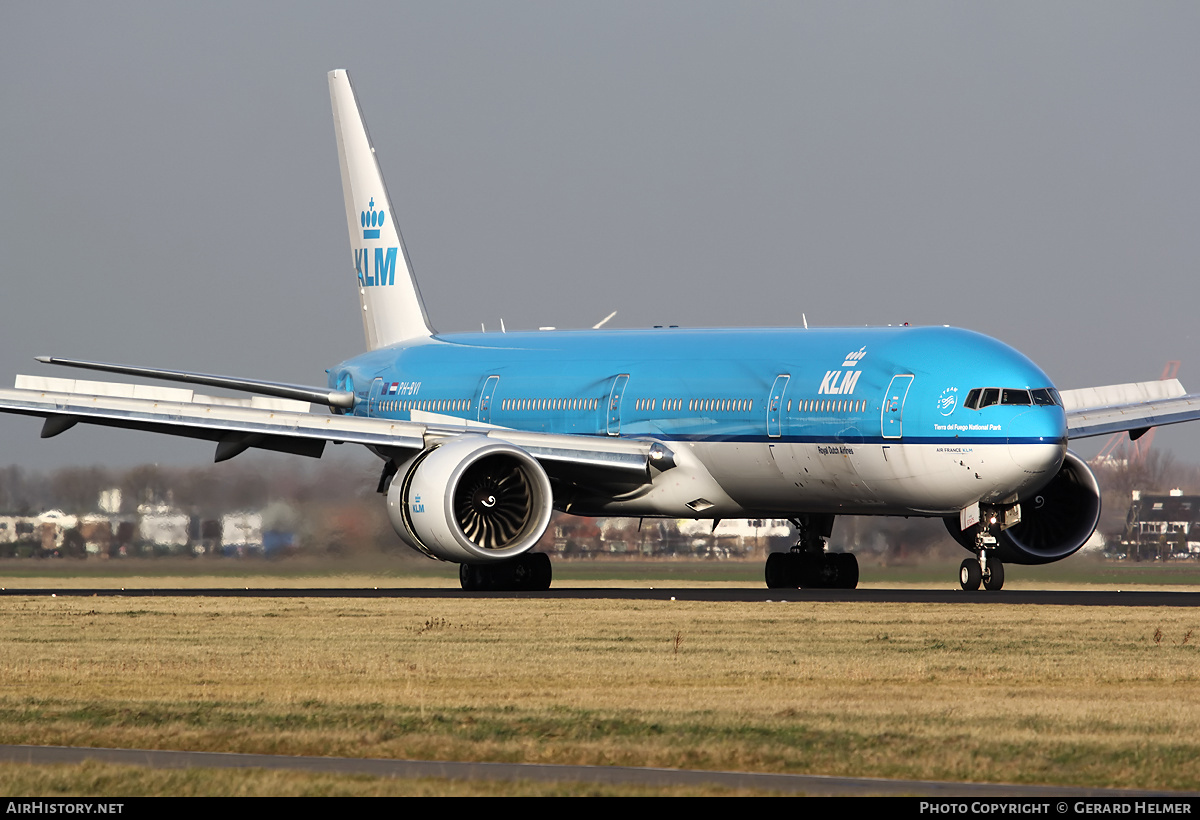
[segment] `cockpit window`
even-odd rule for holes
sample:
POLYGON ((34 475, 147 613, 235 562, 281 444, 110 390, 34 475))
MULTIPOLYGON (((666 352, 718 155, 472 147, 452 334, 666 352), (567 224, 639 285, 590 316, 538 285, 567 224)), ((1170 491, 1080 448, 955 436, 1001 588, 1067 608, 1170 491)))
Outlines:
POLYGON ((1021 388, 973 388, 968 393, 964 406, 969 409, 977 410, 997 404, 1016 406, 1062 406, 1062 400, 1057 390, 1053 388, 1044 388, 1029 390, 1021 388))
POLYGON ((1053 405, 1062 406, 1062 400, 1057 390, 1053 388, 1043 388, 1041 389, 1035 389, 1030 391, 1035 405, 1044 406, 1051 406, 1053 405))

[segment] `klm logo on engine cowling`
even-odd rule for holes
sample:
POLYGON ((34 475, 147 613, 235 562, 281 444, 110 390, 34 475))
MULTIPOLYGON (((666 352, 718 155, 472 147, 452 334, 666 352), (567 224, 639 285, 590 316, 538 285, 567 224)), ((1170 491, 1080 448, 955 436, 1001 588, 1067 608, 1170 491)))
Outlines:
MULTIPOLYGON (((386 248, 378 247, 373 249, 369 248, 355 248, 355 269, 361 286, 394 285, 398 247, 386 248)), ((363 239, 379 239, 382 227, 386 220, 386 211, 381 208, 377 211, 372 197, 366 210, 360 211, 360 221, 363 231, 363 239)))
MULTIPOLYGON (((855 369, 827 371, 819 386, 818 394, 851 395, 863 371, 855 369)), ((866 356, 865 346, 856 351, 851 351, 845 358, 842 364, 842 368, 856 368, 859 362, 866 356)))

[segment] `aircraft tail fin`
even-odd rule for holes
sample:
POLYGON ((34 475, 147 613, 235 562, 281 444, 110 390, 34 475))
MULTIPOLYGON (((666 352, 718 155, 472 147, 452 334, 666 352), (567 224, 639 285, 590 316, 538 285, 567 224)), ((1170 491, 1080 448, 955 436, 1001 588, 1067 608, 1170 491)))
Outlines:
POLYGON ((372 350, 413 339, 430 336, 433 332, 395 218, 391 200, 347 70, 333 70, 328 76, 346 212, 357 277, 367 348, 372 350))

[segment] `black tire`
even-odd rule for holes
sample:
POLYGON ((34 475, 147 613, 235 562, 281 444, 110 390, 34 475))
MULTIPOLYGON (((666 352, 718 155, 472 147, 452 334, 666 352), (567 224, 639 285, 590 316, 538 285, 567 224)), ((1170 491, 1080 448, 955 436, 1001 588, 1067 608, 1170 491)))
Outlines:
POLYGON ((982 571, 977 558, 964 559, 960 567, 960 585, 963 590, 972 591, 979 589, 982 579, 982 571))
POLYGON ((999 560, 993 559, 988 561, 988 574, 983 580, 984 588, 988 590, 999 590, 1003 588, 1005 576, 1003 564, 999 560))
POLYGON ((843 589, 855 589, 859 580, 859 567, 856 556, 852 553, 836 553, 838 562, 836 588, 843 589))
POLYGON ((796 588, 797 585, 794 581, 793 576, 792 556, 788 553, 770 553, 767 558, 765 568, 765 580, 767 588, 774 589, 796 588))
POLYGON ((459 573, 461 588, 468 591, 543 591, 549 589, 552 581, 552 567, 549 555, 542 553, 527 553, 512 559, 492 564, 461 564, 459 573))
POLYGON ((549 556, 544 553, 529 553, 522 557, 528 562, 529 568, 528 585, 524 588, 533 591, 544 591, 550 588, 552 580, 552 566, 549 556))
POLYGON ((461 589, 468 591, 484 591, 488 589, 490 579, 485 567, 481 565, 460 564, 459 574, 461 589))
POLYGON ((794 569, 796 584, 799 588, 814 589, 828 588, 835 574, 827 554, 794 554, 794 569))

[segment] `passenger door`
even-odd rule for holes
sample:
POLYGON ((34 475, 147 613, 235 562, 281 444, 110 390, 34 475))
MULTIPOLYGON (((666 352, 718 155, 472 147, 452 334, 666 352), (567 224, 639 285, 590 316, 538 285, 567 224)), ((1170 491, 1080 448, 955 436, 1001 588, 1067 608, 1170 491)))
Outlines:
POLYGON ((499 375, 490 375, 486 379, 480 395, 477 412, 477 420, 484 423, 490 423, 490 412, 493 396, 498 385, 499 375))
POLYGON ((623 394, 629 378, 629 374, 622 374, 615 377, 608 399, 606 433, 611 436, 616 436, 620 434, 621 420, 621 405, 623 394))
POLYGON ((769 438, 777 438, 781 437, 782 427, 781 418, 784 395, 790 380, 790 374, 780 374, 775 378, 767 403, 767 434, 769 438))
POLYGON ((882 436, 886 439, 898 439, 902 437, 902 418, 904 402, 911 386, 914 376, 910 374, 895 375, 889 384, 883 404, 881 420, 882 436))

